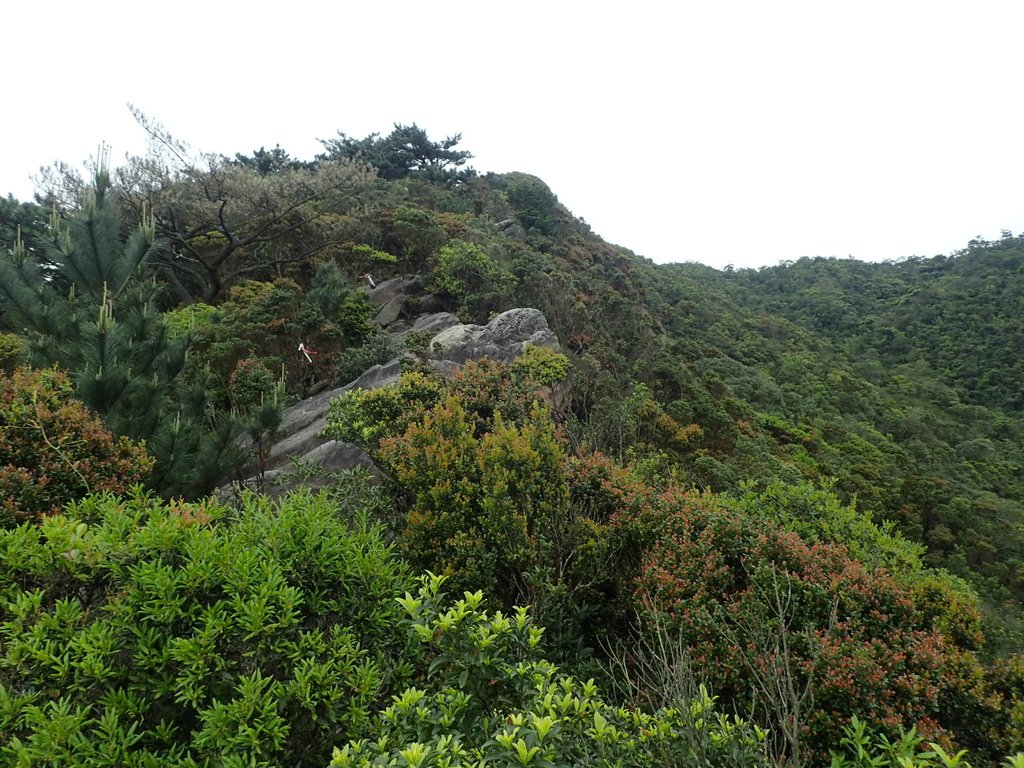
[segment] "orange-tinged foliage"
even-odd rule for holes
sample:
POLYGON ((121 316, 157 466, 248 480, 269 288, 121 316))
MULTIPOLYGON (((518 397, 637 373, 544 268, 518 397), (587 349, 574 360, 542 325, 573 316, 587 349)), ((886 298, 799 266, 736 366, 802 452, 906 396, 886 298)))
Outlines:
POLYGON ((66 375, 56 370, 35 370, 20 368, 8 377, 0 373, 0 524, 6 526, 58 512, 62 506, 87 494, 107 491, 121 493, 144 478, 152 468, 153 462, 143 446, 124 437, 114 438, 98 418, 73 396, 73 388, 66 375))
MULTIPOLYGON (((758 676, 778 677, 787 666, 796 690, 801 690, 810 677, 811 695, 804 714, 803 735, 810 750, 823 760, 841 727, 855 714, 896 736, 900 728, 915 726, 928 738, 941 738, 948 727, 961 725, 966 708, 986 706, 984 691, 971 680, 980 667, 974 655, 957 646, 935 614, 920 610, 914 595, 895 576, 883 570, 866 568, 841 545, 804 542, 799 536, 727 508, 712 498, 670 489, 638 515, 616 517, 617 524, 647 542, 637 584, 637 603, 666 617, 691 650, 693 664, 717 692, 743 706, 752 706, 751 685, 758 676)), ((771 722, 779 713, 769 711, 763 716, 771 722)))

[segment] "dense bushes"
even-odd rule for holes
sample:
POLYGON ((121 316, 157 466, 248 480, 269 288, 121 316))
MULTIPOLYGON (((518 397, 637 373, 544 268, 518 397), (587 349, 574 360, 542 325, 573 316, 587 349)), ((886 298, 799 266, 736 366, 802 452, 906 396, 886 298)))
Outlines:
POLYGON ((519 601, 531 603, 552 633, 556 656, 576 654, 591 643, 592 617, 605 607, 601 589, 611 577, 606 528, 591 516, 589 507, 570 492, 570 459, 542 400, 565 370, 562 355, 534 352, 512 366, 491 361, 474 361, 447 380, 419 372, 405 373, 396 385, 367 392, 350 392, 333 402, 326 435, 362 444, 399 483, 404 519, 397 532, 400 551, 415 567, 443 572, 455 589, 484 589, 506 608, 519 601))
MULTIPOLYGON (((900 734, 899 738, 891 739, 873 732, 864 721, 854 716, 849 724, 843 728, 843 736, 839 742, 839 748, 831 752, 831 768, 973 768, 966 751, 948 752, 939 744, 927 741, 913 728, 900 734)), ((999 763, 1004 768, 1024 768, 1024 752, 1019 752, 999 763)))
POLYGON ((794 763, 808 755, 823 760, 843 726, 855 713, 895 736, 901 728, 917 726, 925 737, 951 736, 971 742, 982 725, 974 720, 992 704, 978 678, 982 669, 972 651, 977 645, 978 607, 955 599, 958 594, 940 579, 932 579, 932 586, 949 603, 944 605, 890 573, 855 560, 844 546, 830 543, 808 543, 795 534, 726 506, 712 497, 669 491, 620 524, 635 537, 653 534, 643 556, 638 597, 646 612, 668 617, 668 626, 688 646, 694 666, 724 695, 741 707, 751 706, 777 733, 794 763))
POLYGON ((499 414, 492 429, 478 438, 474 434, 473 422, 457 398, 450 396, 427 413, 421 423, 410 425, 400 438, 385 440, 380 455, 411 497, 409 515, 402 539, 404 552, 420 566, 433 566, 452 576, 459 588, 479 587, 511 601, 524 596, 522 576, 536 566, 544 551, 540 539, 551 539, 565 520, 568 492, 563 479, 565 456, 554 437, 550 421, 546 425, 540 412, 523 425, 506 424, 499 414))
POLYGON ((466 322, 487 322, 489 313, 507 308, 515 283, 515 278, 504 265, 489 256, 481 246, 460 240, 453 240, 439 250, 431 279, 432 290, 447 301, 450 307, 466 322))
POLYGON ((373 309, 361 292, 355 291, 334 263, 328 262, 319 268, 314 278, 315 287, 304 293, 299 285, 291 279, 279 278, 271 282, 245 281, 231 288, 226 301, 191 329, 192 351, 190 370, 195 378, 206 372, 213 373, 211 385, 220 402, 236 405, 228 386, 240 366, 251 366, 256 363, 282 381, 289 396, 301 396, 314 381, 333 381, 342 350, 357 347, 369 338, 373 330, 370 319, 373 309))
POLYGON ((324 496, 296 495, 277 504, 251 497, 237 512, 210 504, 165 504, 139 493, 121 503, 112 497, 91 497, 36 525, 0 532, 0 762, 13 765, 136 766, 255 765, 324 766, 333 742, 363 735, 373 709, 393 691, 408 684, 410 671, 396 598, 409 584, 405 569, 358 509, 339 510, 324 496))
MULTIPOLYGON (((736 500, 684 492, 667 477, 653 478, 645 466, 625 469, 599 454, 572 456, 546 409, 526 402, 541 391, 534 375, 517 380, 517 368, 489 362, 472 364, 448 381, 421 373, 405 374, 398 385, 367 393, 352 393, 336 403, 328 424, 331 435, 361 441, 400 485, 407 513, 398 533, 402 553, 417 567, 443 572, 458 589, 484 589, 505 607, 528 600, 552 629, 553 655, 580 665, 603 640, 623 643, 627 657, 636 652, 626 639, 633 618, 665 630, 693 668, 737 711, 751 712, 774 733, 775 752, 798 764, 825 759, 852 714, 863 716, 892 735, 916 725, 927 737, 955 739, 989 757, 1006 736, 991 725, 999 720, 999 698, 987 687, 977 653, 982 641, 978 603, 969 588, 941 572, 925 571, 919 547, 811 484, 772 485, 736 500)), ((664 703, 672 700, 661 691, 644 691, 637 698, 664 703)))
POLYGON ((715 765, 749 768, 766 765, 762 734, 755 726, 715 711, 713 701, 703 688, 695 699, 649 714, 606 704, 593 681, 582 681, 561 673, 540 654, 543 628, 534 625, 526 608, 515 609, 510 615, 482 610, 483 593, 469 593, 449 606, 443 606, 439 592, 442 577, 426 576, 416 597, 408 593, 402 601, 412 634, 428 648, 427 688, 409 688, 377 719, 372 738, 354 741, 334 751, 335 768, 369 768, 373 766, 476 766, 485 764, 555 768, 582 766, 652 766, 675 767, 715 765))
POLYGON ((0 372, 0 527, 58 512, 63 505, 88 494, 106 491, 123 492, 146 476, 154 464, 142 446, 124 437, 115 439, 96 415, 73 397, 73 387, 66 375, 55 370, 34 370, 22 368, 7 376, 0 372))
MULTIPOLYGON (((654 264, 599 241, 539 180, 518 174, 473 179, 431 156, 377 181, 359 164, 302 164, 261 149, 256 158, 175 173, 135 162, 114 188, 107 177, 85 196, 69 180, 48 233, 37 211, 6 230, 0 250, 0 369, 58 361, 111 429, 145 441, 159 462, 149 479, 161 492, 199 494, 232 464, 242 426, 263 456, 283 402, 337 377, 344 382, 396 354, 354 276, 415 270, 444 305, 476 321, 513 303, 540 308, 575 358, 569 387, 567 358, 534 348, 510 366, 477 362, 447 379, 431 374, 428 337, 404 339, 419 361, 396 387, 351 394, 335 404, 327 434, 364 445, 398 488, 389 541, 418 568, 444 569, 450 584, 470 590, 451 625, 433 595, 415 620, 435 667, 379 718, 368 713, 407 677, 396 665, 408 657, 383 586, 377 599, 327 589, 352 572, 293 543, 320 541, 319 525, 254 502, 238 515, 215 507, 87 500, 52 518, 63 504, 97 488, 121 491, 149 468, 141 451, 124 453, 71 403, 11 400, 0 420, 0 490, 5 526, 29 517, 41 525, 4 536, 0 609, 0 737, 6 757, 39 764, 298 764, 325 760, 327 739, 354 737, 348 760, 424 764, 452 760, 687 762, 692 754, 662 752, 661 728, 691 730, 707 699, 651 719, 595 704, 589 721, 554 711, 543 694, 591 707, 587 686, 561 677, 514 644, 530 637, 479 610, 473 590, 486 589, 503 609, 524 601, 547 630, 548 656, 586 678, 609 646, 634 670, 660 661, 712 680, 722 703, 773 727, 771 744, 790 765, 825 760, 828 749, 851 752, 835 764, 951 762, 938 750, 878 748, 910 725, 989 764, 1022 745, 1024 678, 1020 657, 987 658, 1020 647, 1024 577, 1019 301, 1021 238, 974 244, 963 255, 885 265, 816 259, 754 272, 654 264), (842 727, 853 713, 870 720, 871 739, 842 727), (278 524, 303 530, 282 550, 278 524), (985 592, 988 647, 974 588, 985 592), (199 296, 216 303, 161 311, 199 296), (684 493, 691 485, 735 498, 684 493)), ((627 694, 656 706, 676 700, 679 682, 655 675, 627 694)), ((387 585, 405 578, 375 542, 365 565, 387 585)), ((342 139, 330 152, 377 151, 379 142, 342 139)), ((359 559, 354 550, 324 547, 340 563, 359 559)), ((324 526, 336 538, 371 536, 324 526)))

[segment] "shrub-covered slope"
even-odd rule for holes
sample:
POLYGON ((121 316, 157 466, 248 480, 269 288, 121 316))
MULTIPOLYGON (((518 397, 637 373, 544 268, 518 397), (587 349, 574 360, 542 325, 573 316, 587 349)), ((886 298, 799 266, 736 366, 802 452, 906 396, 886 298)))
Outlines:
MULTIPOLYGON (((42 191, 53 217, 9 199, 0 209, 4 283, 0 287, 0 365, 67 366, 79 396, 118 434, 145 439, 156 463, 148 479, 160 493, 200 496, 231 463, 261 464, 283 406, 404 350, 409 371, 395 388, 348 396, 332 411, 329 434, 363 444, 390 477, 387 537, 414 568, 441 571, 454 589, 484 590, 505 609, 527 601, 548 630, 550 655, 580 673, 604 675, 622 699, 658 706, 695 690, 696 677, 712 683, 724 706, 750 715, 767 729, 771 755, 798 764, 825 761, 854 715, 890 739, 912 726, 946 746, 969 746, 982 762, 1019 747, 1024 697, 1018 652, 1024 645, 1024 426, 1021 389, 1022 241, 1010 235, 948 256, 886 264, 812 258, 760 270, 720 271, 692 263, 659 265, 600 239, 536 177, 520 173, 481 175, 467 168, 456 137, 435 144, 416 126, 398 126, 390 136, 331 140, 316 161, 296 161, 281 150, 196 160, 159 127, 149 124, 158 151, 88 185, 69 178, 42 191), (512 367, 482 362, 446 379, 430 372, 428 338, 380 332, 362 286, 401 274, 419 274, 428 294, 405 304, 392 332, 419 312, 447 310, 472 323, 519 305, 541 309, 569 357, 530 353, 512 367)), ((227 690, 193 706, 172 738, 155 714, 139 711, 135 734, 153 724, 152 749, 204 750, 207 716, 255 695, 279 716, 292 710, 287 669, 279 665, 236 695, 227 690)), ((22 657, 8 665, 21 699, 5 699, 6 738, 48 739, 37 693, 74 691, 77 678, 53 665, 39 672, 22 657)), ((9 534, 35 540, 39 572, 107 568, 106 558, 63 561, 61 517, 9 534)), ((441 736, 395 710, 369 726, 421 744, 441 736)), ((234 524, 206 529, 187 520, 180 539, 233 536, 234 524)), ((477 706, 438 688, 422 695, 429 706, 477 706)), ((76 648, 97 633, 84 618, 61 637, 76 648)), ((507 716, 535 720, 552 714, 520 700, 507 716)), ((368 751, 352 742, 352 756, 399 759, 387 744, 368 751)), ((165 565, 163 549, 140 556, 139 574, 165 565)), ((152 599, 155 611, 184 610, 169 591, 152 599)), ((157 511, 117 526, 150 530, 157 511)), ((259 646, 251 661, 280 659, 280 650, 259 646)), ((274 735, 271 763, 294 746, 274 735)), ((490 704, 473 714, 477 724, 499 716, 490 704)), ((89 710, 80 728, 98 728, 102 713, 89 710)), ((333 721, 338 743, 359 735, 333 721)), ((138 507, 109 506, 110 520, 138 507)), ((175 565, 187 559, 168 538, 175 565)), ((136 587, 118 582, 106 599, 136 587)))

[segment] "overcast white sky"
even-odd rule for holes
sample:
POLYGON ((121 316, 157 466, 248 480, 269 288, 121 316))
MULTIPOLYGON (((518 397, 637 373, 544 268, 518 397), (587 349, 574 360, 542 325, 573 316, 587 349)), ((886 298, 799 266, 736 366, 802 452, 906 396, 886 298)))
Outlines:
POLYGON ((0 193, 30 199, 34 172, 58 159, 81 164, 102 140, 112 145, 114 159, 142 151, 145 137, 125 106, 131 101, 198 150, 231 154, 279 144, 297 157, 310 158, 339 129, 355 137, 390 131, 393 123, 418 123, 435 139, 459 131, 478 171, 526 171, 543 178, 563 203, 604 237, 658 262, 697 260, 715 266, 759 266, 807 255, 884 259, 952 252, 977 235, 996 239, 1002 229, 1024 231, 1024 137, 1021 87, 1024 2, 811 1, 593 2, 321 2, 245 3, 180 0, 166 3, 53 1, 4 5, 2 58, 7 75, 0 126, 0 193))

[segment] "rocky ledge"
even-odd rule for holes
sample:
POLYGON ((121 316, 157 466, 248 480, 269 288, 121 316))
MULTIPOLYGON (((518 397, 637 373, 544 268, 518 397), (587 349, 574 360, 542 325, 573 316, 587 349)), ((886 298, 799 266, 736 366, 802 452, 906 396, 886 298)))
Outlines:
MULTIPOLYGON (((388 313, 378 312, 377 322, 400 341, 411 331, 433 334, 429 345, 433 365, 442 372, 454 370, 467 361, 484 357, 502 361, 512 361, 528 346, 538 346, 560 351, 560 344, 539 309, 515 308, 502 313, 486 325, 463 324, 451 313, 437 311, 410 318, 408 308, 431 304, 415 294, 422 289, 422 280, 404 277, 381 283, 368 293, 370 300, 388 313)), ((401 374, 401 358, 397 357, 387 363, 369 368, 353 381, 299 402, 284 411, 276 442, 270 449, 265 471, 252 474, 244 480, 222 486, 218 496, 231 499, 243 488, 258 489, 275 497, 301 486, 316 488, 330 483, 330 473, 363 466, 373 477, 382 478, 382 473, 362 450, 353 445, 323 438, 320 434, 326 425, 331 399, 353 389, 371 389, 395 383, 401 374)))

